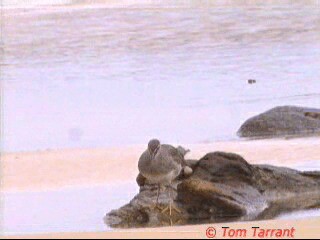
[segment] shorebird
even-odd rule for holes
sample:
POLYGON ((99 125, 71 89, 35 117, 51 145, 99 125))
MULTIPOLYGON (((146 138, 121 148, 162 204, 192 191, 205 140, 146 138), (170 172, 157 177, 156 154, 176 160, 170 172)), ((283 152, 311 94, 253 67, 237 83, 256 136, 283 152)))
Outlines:
MULTIPOLYGON (((184 155, 189 151, 183 151, 183 147, 178 149, 170 145, 165 144, 161 144, 158 139, 151 139, 148 144, 148 149, 144 151, 139 160, 138 167, 141 174, 147 179, 150 184, 157 184, 158 186, 156 205, 154 206, 158 207, 158 203, 160 190, 161 186, 169 186, 169 197, 170 201, 169 206, 169 213, 171 217, 173 207, 179 214, 181 212, 173 206, 171 197, 172 181, 176 179, 184 168, 188 173, 192 172, 192 168, 188 167, 184 159, 184 155)), ((168 207, 161 211, 164 212, 168 210, 168 207)))

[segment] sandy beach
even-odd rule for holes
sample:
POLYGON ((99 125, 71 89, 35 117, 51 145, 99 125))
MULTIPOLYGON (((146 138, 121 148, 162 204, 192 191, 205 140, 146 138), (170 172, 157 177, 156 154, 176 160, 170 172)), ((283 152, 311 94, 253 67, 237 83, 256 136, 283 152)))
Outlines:
MULTIPOLYGON (((120 147, 91 149, 70 149, 33 152, 6 153, 1 156, 2 178, 1 191, 9 202, 7 216, 11 216, 6 225, 14 227, 14 223, 25 225, 20 229, 25 229, 23 234, 8 234, 12 237, 21 235, 25 238, 114 238, 124 237, 143 238, 154 237, 154 232, 157 232, 156 238, 184 237, 189 238, 206 238, 205 232, 209 225, 188 226, 165 228, 125 230, 108 230, 104 232, 99 230, 104 229, 102 220, 103 214, 112 209, 125 203, 136 194, 135 188, 130 187, 135 185, 135 179, 138 173, 137 164, 140 154, 147 146, 141 145, 120 147), (68 218, 73 213, 76 221, 71 223, 64 219, 60 223, 62 231, 52 231, 50 226, 50 233, 33 233, 25 222, 30 214, 41 214, 32 222, 40 228, 54 214, 56 222, 62 217, 68 218), (86 211, 97 211, 91 217, 90 223, 92 228, 86 228, 86 222, 75 223, 80 216, 77 210, 84 207, 90 201, 92 206, 86 211), (118 188, 118 192, 109 200, 107 195, 115 191, 115 189, 107 191, 102 187, 107 185, 120 186, 125 183, 130 183, 128 191, 126 187, 118 188), (70 208, 73 204, 75 194, 80 194, 84 200, 62 215, 64 207, 70 208), (61 201, 62 198, 65 202, 50 210, 46 206, 52 201, 61 201), (63 227, 64 224, 84 224, 78 227, 84 231, 72 230, 74 226, 63 227), (38 209, 34 209, 39 203, 44 205, 38 209), (31 206, 29 210, 24 208, 26 204, 31 206), (116 205, 109 204, 116 201, 120 202, 116 205), (123 197, 126 191, 128 196, 123 197), (20 208, 16 209, 16 203, 20 208), (95 224, 100 225, 97 229, 95 224)), ((320 151, 320 138, 306 138, 302 139, 291 139, 236 141, 183 145, 191 150, 188 159, 199 159, 206 153, 212 151, 224 151, 238 153, 251 163, 262 164, 270 164, 298 168, 306 163, 312 169, 319 169, 320 151)), ((319 213, 311 217, 298 219, 280 219, 258 222, 227 223, 232 228, 245 228, 249 231, 254 224, 264 228, 294 227, 297 229, 295 237, 318 237, 320 232, 318 226, 320 222, 319 213)), ((222 234, 221 224, 214 224, 215 229, 220 229, 217 234, 222 234)))
POLYGON ((308 218, 310 219, 298 220, 277 220, 253 222, 237 223, 218 224, 191 226, 157 228, 148 229, 118 230, 111 232, 98 232, 76 233, 60 233, 52 234, 30 235, 10 237, 18 239, 20 238, 29 239, 37 238, 44 239, 48 238, 55 239, 78 239, 82 238, 91 239, 101 239, 132 238, 137 239, 154 238, 158 239, 169 238, 197 238, 208 239, 206 232, 208 228, 213 227, 216 229, 216 238, 223 238, 223 231, 221 227, 229 227, 232 229, 247 229, 247 234, 241 238, 252 238, 252 227, 259 227, 262 229, 277 229, 281 228, 288 229, 295 228, 294 238, 307 238, 318 239, 320 232, 319 226, 320 224, 320 218, 308 218))
MULTIPOLYGON (((40 190, 56 189, 73 186, 86 186, 97 185, 127 181, 134 181, 138 173, 137 165, 140 154, 146 149, 145 145, 111 148, 51 150, 35 152, 5 153, 1 156, 2 178, 2 191, 17 191, 40 190)), ((305 161, 320 160, 320 138, 305 138, 307 139, 274 140, 238 141, 207 143, 203 144, 183 145, 192 151, 186 157, 190 159, 199 159, 207 153, 214 151, 222 151, 238 153, 251 163, 259 164, 264 163, 290 167, 305 161)))
POLYGON ((207 1, 189 0, 164 1, 100 0, 4 0, 3 27, 5 58, 0 59, 3 97, 0 167, 1 184, 0 190, 2 206, 0 228, 3 235, 19 238, 169 238, 177 237, 192 238, 206 238, 206 229, 212 226, 217 229, 217 237, 222 237, 221 226, 248 229, 255 225, 264 228, 296 228, 295 238, 320 238, 320 215, 305 214, 303 218, 278 219, 266 221, 174 227, 168 228, 117 230, 108 228, 101 220, 106 213, 127 203, 138 191, 136 180, 139 155, 146 149, 146 143, 153 135, 174 145, 178 143, 191 150, 186 159, 199 159, 208 152, 222 151, 240 154, 251 164, 269 164, 304 170, 320 170, 320 138, 271 139, 267 140, 237 140, 236 132, 245 120, 268 109, 282 105, 293 105, 319 108, 319 41, 319 1, 261 1, 253 0, 207 1), (247 80, 256 79, 258 84, 248 85, 247 80))

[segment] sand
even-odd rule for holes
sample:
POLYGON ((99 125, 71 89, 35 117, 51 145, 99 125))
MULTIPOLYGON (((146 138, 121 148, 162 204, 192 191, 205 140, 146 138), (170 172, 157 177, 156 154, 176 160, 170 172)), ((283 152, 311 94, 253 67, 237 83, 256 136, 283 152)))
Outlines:
MULTIPOLYGON (((138 173, 137 165, 139 157, 146 147, 145 145, 138 145, 125 147, 94 149, 76 149, 52 150, 33 152, 7 153, 2 154, 1 159, 1 174, 2 178, 1 191, 20 191, 56 189, 73 186, 88 186, 127 181, 134 181, 138 173)), ((198 159, 205 155, 205 153, 212 151, 224 151, 238 153, 251 163, 265 163, 289 167, 299 162, 314 160, 320 160, 320 138, 305 138, 307 139, 275 140, 237 141, 208 143, 189 145, 183 145, 191 150, 187 158, 194 159, 198 159)))
MULTIPOLYGON (((1 155, 2 179, 1 192, 25 192, 58 189, 69 187, 80 186, 80 187, 127 181, 135 181, 137 173, 137 162, 141 152, 145 149, 146 145, 137 145, 124 147, 97 149, 76 149, 52 150, 33 152, 5 153, 1 155)), ((227 226, 233 228, 247 229, 247 237, 251 238, 252 231, 251 227, 256 226, 263 228, 296 228, 294 238, 318 238, 320 234, 320 217, 291 220, 277 220, 250 222, 186 226, 149 229, 117 230, 110 232, 87 232, 59 233, 15 236, 14 238, 128 238, 206 238, 206 228, 215 227, 217 231, 217 237, 222 237, 222 226, 227 226)), ((188 145, 184 145, 192 150, 188 157, 192 159, 198 159, 208 152, 213 151, 228 151, 240 154, 251 163, 265 163, 283 166, 293 166, 304 161, 320 160, 320 138, 308 138, 304 139, 240 141, 220 142, 188 145)))
POLYGON ((295 229, 293 236, 296 238, 312 238, 317 239, 320 235, 320 218, 311 218, 313 219, 295 220, 278 220, 238 223, 229 223, 219 224, 186 226, 178 227, 153 228, 151 229, 117 230, 113 232, 99 232, 77 233, 68 233, 46 234, 40 235, 18 236, 14 238, 50 238, 58 239, 73 238, 71 239, 80 238, 96 238, 100 239, 111 238, 154 238, 158 239, 171 238, 206 238, 206 230, 210 227, 214 227, 216 230, 216 238, 223 238, 223 231, 221 227, 230 227, 230 229, 246 229, 247 231, 246 237, 241 238, 252 238, 252 227, 260 227, 260 229, 295 229))

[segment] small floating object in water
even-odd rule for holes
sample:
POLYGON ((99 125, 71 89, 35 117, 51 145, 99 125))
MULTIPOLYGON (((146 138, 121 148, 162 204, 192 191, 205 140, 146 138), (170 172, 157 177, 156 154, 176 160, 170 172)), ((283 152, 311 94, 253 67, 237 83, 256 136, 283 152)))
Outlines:
POLYGON ((248 84, 255 84, 256 82, 257 81, 253 79, 249 79, 248 82, 248 84))

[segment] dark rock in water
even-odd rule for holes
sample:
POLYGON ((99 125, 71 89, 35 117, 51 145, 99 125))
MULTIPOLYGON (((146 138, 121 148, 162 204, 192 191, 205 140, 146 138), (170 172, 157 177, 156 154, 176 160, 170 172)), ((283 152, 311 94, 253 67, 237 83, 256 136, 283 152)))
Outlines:
POLYGON ((256 80, 254 79, 249 79, 248 82, 248 84, 255 84, 256 82, 256 80))
POLYGON ((303 136, 311 134, 320 134, 320 109, 304 108, 302 107, 288 106, 274 108, 266 112, 256 116, 249 119, 242 125, 238 131, 238 135, 241 137, 272 137, 295 136, 303 136))
MULTIPOLYGON (((264 165, 252 165, 240 156, 236 154, 220 152, 216 152, 207 154, 198 161, 192 160, 187 162, 193 170, 193 175, 175 182, 172 196, 175 206, 180 212, 173 212, 171 217, 155 207, 157 192, 157 186, 147 185, 140 181, 140 192, 126 205, 117 210, 112 211, 106 215, 105 221, 109 226, 122 228, 166 226, 172 223, 177 225, 229 221, 236 221, 270 219, 284 212, 305 209, 320 207, 320 172, 302 172, 287 168, 264 165)), ((159 203, 161 207, 167 206, 170 202, 168 188, 160 190, 159 203)))

